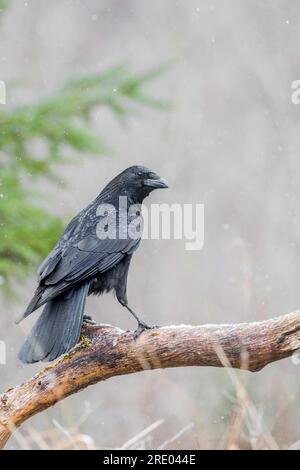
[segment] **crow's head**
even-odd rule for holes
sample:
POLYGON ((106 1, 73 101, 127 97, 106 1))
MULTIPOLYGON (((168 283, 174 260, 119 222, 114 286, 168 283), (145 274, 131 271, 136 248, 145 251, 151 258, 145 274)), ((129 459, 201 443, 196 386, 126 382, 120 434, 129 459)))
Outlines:
POLYGON ((166 181, 148 168, 140 165, 136 165, 128 168, 116 177, 114 181, 118 180, 120 184, 127 194, 140 203, 146 197, 154 190, 160 188, 168 188, 168 185, 166 181))

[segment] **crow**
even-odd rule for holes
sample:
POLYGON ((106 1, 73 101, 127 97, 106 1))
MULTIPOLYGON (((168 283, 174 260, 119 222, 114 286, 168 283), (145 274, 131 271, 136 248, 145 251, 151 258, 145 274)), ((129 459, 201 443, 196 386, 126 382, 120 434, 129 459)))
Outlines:
POLYGON ((115 294, 119 302, 134 316, 138 323, 136 335, 149 328, 129 306, 127 298, 127 277, 132 256, 140 244, 142 233, 142 218, 140 207, 144 199, 155 189, 168 187, 166 181, 143 165, 129 167, 109 182, 99 195, 69 223, 65 231, 51 252, 42 263, 38 271, 38 286, 26 310, 16 321, 17 324, 41 306, 46 305, 21 348, 17 357, 24 363, 32 363, 44 360, 51 361, 70 350, 79 341, 83 321, 88 320, 84 315, 86 296, 91 294, 98 295, 111 291, 115 294), (133 222, 137 229, 131 234, 129 228, 133 222), (132 207, 137 209, 132 212, 132 207))

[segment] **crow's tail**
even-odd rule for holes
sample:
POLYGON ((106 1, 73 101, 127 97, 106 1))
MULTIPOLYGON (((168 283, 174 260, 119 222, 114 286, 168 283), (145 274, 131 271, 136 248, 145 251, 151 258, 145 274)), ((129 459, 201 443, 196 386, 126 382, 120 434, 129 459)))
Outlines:
POLYGON ((32 363, 44 360, 50 361, 69 351, 79 340, 83 318, 85 302, 89 287, 89 283, 85 283, 80 288, 72 290, 48 302, 44 308, 42 314, 34 325, 28 337, 23 344, 19 352, 18 356, 21 361, 25 363, 32 363))

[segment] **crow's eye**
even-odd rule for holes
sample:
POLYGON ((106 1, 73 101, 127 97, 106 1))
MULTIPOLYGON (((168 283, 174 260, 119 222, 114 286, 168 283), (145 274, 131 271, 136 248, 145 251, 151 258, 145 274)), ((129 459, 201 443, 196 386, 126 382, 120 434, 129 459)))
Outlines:
POLYGON ((142 176, 144 174, 141 172, 137 172, 137 173, 138 176, 142 176))

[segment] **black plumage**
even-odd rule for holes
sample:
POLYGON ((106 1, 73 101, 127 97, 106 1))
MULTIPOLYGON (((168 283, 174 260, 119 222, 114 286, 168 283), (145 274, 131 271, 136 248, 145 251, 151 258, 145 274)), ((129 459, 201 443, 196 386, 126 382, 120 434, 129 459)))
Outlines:
POLYGON ((128 309, 138 321, 138 332, 148 327, 134 312, 128 305, 126 290, 128 272, 132 256, 138 247, 141 239, 141 232, 133 238, 128 232, 128 226, 135 216, 128 212, 129 207, 134 204, 140 205, 153 189, 167 187, 167 183, 155 173, 143 166, 134 166, 125 170, 111 181, 96 198, 71 221, 56 245, 41 265, 38 272, 38 287, 26 310, 18 319, 17 324, 42 305, 46 304, 43 311, 20 350, 19 357, 24 363, 31 363, 43 360, 52 360, 71 349, 79 341, 84 314, 86 296, 92 294, 100 295, 106 292, 113 291, 120 303, 128 309), (104 216, 102 212, 99 216, 99 207, 108 204, 115 209, 116 238, 100 238, 97 232, 97 226, 104 216), (124 199, 128 208, 124 209, 124 199), (120 207, 120 196, 123 200, 120 207))

